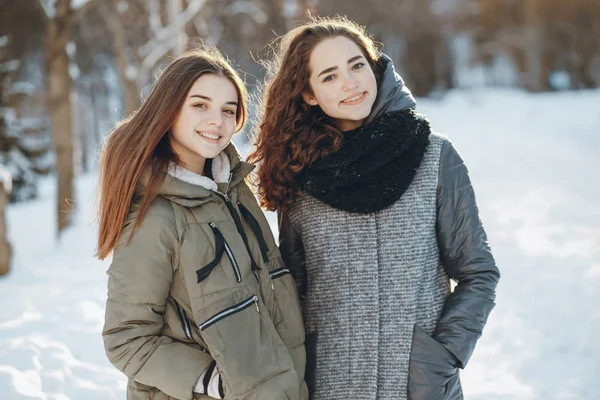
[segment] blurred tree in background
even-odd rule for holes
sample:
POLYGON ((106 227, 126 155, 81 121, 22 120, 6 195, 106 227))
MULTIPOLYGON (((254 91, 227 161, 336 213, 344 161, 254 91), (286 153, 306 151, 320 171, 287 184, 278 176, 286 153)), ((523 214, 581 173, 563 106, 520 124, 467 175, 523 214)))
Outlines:
POLYGON ((462 27, 472 34, 475 50, 472 59, 490 67, 500 57, 509 57, 518 72, 518 85, 530 91, 545 91, 555 89, 578 89, 599 87, 600 83, 600 0, 472 0, 468 8, 472 12, 463 14, 460 19, 462 27))
POLYGON ((47 124, 42 96, 36 95, 36 85, 24 78, 30 73, 33 81, 38 72, 27 63, 35 57, 36 40, 40 37, 24 35, 28 10, 21 4, 1 14, 0 25, 13 24, 12 35, 5 31, 0 33, 0 165, 4 165, 12 176, 13 188, 10 201, 20 201, 35 198, 37 194, 36 186, 38 174, 46 173, 52 168, 54 160, 51 151, 51 138, 47 130, 47 124), (20 36, 27 36, 23 41, 19 41, 20 36))
POLYGON ((15 176, 14 201, 35 197, 35 176, 53 170, 57 178, 57 231, 68 225, 73 177, 82 172, 95 170, 98 147, 116 121, 137 109, 151 88, 154 78, 169 61, 190 47, 203 43, 218 46, 243 73, 252 92, 265 73, 256 59, 265 56, 267 43, 308 18, 307 9, 314 15, 345 15, 365 26, 395 63, 397 69, 416 96, 441 96, 449 89, 488 86, 519 87, 529 91, 569 90, 599 87, 600 81, 600 0, 370 0, 205 0, 0 0, 0 108, 0 163, 7 164, 15 176))

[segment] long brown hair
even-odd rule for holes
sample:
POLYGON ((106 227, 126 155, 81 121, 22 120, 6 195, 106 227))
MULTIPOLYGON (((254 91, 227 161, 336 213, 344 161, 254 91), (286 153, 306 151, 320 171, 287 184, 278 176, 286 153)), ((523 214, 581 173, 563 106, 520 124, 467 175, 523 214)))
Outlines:
POLYGON ((190 51, 170 63, 157 79, 147 99, 136 113, 120 122, 107 138, 100 160, 100 200, 98 209, 99 229, 97 255, 101 260, 108 256, 116 246, 127 217, 131 202, 144 170, 148 169, 150 173, 148 184, 141 199, 140 211, 135 222, 133 232, 138 227, 164 179, 169 162, 178 162, 177 157, 170 147, 170 130, 192 86, 198 78, 204 74, 213 74, 227 78, 235 86, 238 97, 238 106, 236 114, 236 132, 242 128, 247 118, 247 91, 245 85, 233 68, 216 49, 206 47, 190 51))
POLYGON ((269 210, 286 211, 300 192, 296 181, 299 174, 309 165, 320 157, 338 150, 342 141, 342 134, 331 119, 317 107, 308 106, 303 99, 303 93, 311 93, 309 64, 311 52, 322 40, 342 36, 348 38, 358 45, 375 74, 378 84, 381 80, 382 70, 379 60, 381 54, 375 43, 362 27, 344 17, 312 17, 310 21, 290 31, 272 45, 274 55, 272 60, 265 63, 270 75, 267 79, 261 104, 261 122, 255 133, 255 150, 248 156, 248 161, 259 165, 256 172, 254 183, 257 189, 261 205, 269 210))

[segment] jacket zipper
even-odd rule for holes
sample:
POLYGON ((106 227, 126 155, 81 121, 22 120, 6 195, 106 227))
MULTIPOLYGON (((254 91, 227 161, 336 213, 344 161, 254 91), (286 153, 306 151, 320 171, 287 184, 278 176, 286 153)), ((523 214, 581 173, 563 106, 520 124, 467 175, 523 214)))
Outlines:
POLYGON ((276 279, 281 277, 287 274, 289 274, 291 273, 289 269, 284 267, 270 272, 270 275, 271 279, 276 279))
POLYGON ((189 321, 184 311, 177 302, 172 296, 169 296, 176 309, 180 319, 186 338, 190 340, 190 341, 194 341, 193 336, 192 338, 191 327, 189 321))
POLYGON ((217 227, 212 221, 209 224, 217 238, 223 241, 225 252, 233 268, 238 283, 242 281, 241 272, 233 253, 227 242, 217 227))
POLYGON ((258 313, 260 310, 258 304, 258 298, 255 294, 249 298, 241 303, 230 307, 216 314, 201 324, 199 326, 199 330, 203 331, 217 322, 227 317, 237 313, 244 310, 249 307, 254 303, 258 313))

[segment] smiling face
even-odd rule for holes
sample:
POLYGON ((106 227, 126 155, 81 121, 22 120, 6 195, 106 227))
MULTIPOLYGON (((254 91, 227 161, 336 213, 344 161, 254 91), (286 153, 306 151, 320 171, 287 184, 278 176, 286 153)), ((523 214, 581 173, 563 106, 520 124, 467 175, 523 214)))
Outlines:
POLYGON ((238 105, 238 94, 234 85, 231 81, 224 77, 209 73, 197 79, 188 93, 171 129, 171 146, 184 168, 199 174, 203 173, 206 158, 213 158, 217 155, 230 143, 236 127, 236 112, 238 105))
POLYGON ((377 85, 374 73, 358 45, 351 40, 343 36, 339 36, 321 41, 313 50, 310 56, 309 68, 310 72, 309 82, 312 92, 304 94, 304 100, 310 105, 320 107, 324 113, 333 119, 342 132, 360 127, 370 113, 377 94, 377 85))

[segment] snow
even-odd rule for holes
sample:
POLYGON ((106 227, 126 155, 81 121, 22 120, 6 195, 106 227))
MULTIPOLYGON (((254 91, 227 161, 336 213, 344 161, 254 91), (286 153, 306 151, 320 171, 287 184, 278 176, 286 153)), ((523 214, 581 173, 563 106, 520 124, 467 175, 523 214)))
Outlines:
MULTIPOLYGON (((600 211, 597 206, 600 190, 595 174, 599 170, 600 130, 600 90, 546 94, 527 94, 518 90, 483 90, 453 91, 441 100, 420 100, 418 109, 429 117, 435 129, 449 136, 469 167, 485 227, 502 275, 498 290, 497 303, 471 360, 461 377, 466 399, 473 400, 600 399, 599 375, 600 291, 600 211)), ((48 400, 125 399, 125 377, 106 360, 101 337, 108 263, 91 258, 95 248, 95 225, 91 222, 95 188, 95 175, 78 177, 75 225, 67 230, 59 241, 55 240, 54 181, 48 178, 42 181, 39 200, 9 205, 7 212, 9 234, 14 247, 12 272, 0 280, 0 400, 44 399, 48 400)))

